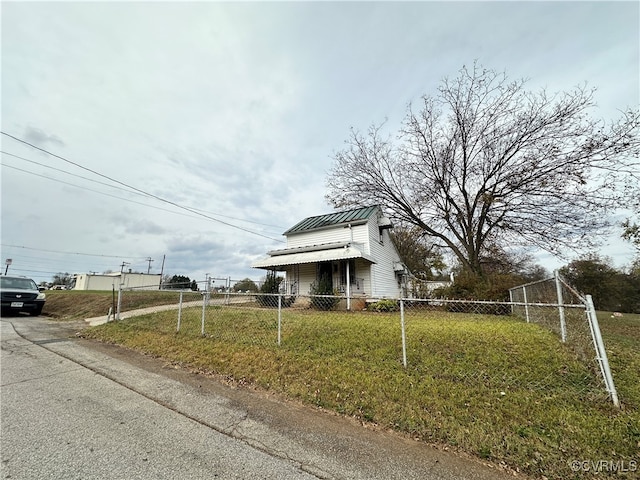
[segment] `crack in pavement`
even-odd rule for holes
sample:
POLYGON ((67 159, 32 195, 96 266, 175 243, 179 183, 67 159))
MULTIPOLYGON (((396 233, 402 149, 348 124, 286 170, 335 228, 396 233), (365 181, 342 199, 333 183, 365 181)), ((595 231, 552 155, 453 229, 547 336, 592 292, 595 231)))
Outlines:
MULTIPOLYGON (((212 430, 241 442, 248 446, 273 457, 285 460, 294 466, 321 480, 327 480, 334 478, 316 467, 307 466, 303 468, 304 464, 294 459, 285 452, 271 448, 257 439, 241 433, 241 425, 250 420, 248 411, 242 411, 242 417, 227 427, 223 427, 210 423, 195 415, 186 412, 180 409, 175 405, 128 384, 97 366, 105 362, 84 362, 76 359, 62 352, 53 349, 47 346, 57 342, 45 342, 37 343, 31 340, 16 330, 15 325, 11 322, 6 322, 12 326, 15 333, 25 341, 31 345, 42 348, 75 364, 107 379, 159 405, 212 430)), ((60 372, 60 374, 68 373, 75 370, 60 372)), ((29 379, 17 383, 33 380, 29 379)), ((54 376, 59 374, 52 374, 54 376)))

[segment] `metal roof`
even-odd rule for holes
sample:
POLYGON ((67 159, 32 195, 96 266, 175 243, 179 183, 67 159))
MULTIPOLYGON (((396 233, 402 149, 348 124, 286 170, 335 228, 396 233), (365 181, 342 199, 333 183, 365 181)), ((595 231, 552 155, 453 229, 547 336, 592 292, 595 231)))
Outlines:
POLYGON ((333 242, 331 243, 317 244, 305 246, 289 248, 273 250, 266 253, 271 256, 275 256, 288 254, 295 253, 302 253, 314 251, 327 250, 338 248, 342 248, 346 247, 351 246, 351 242, 333 242))
POLYGON ((283 233, 285 235, 323 228, 326 227, 357 222, 369 219, 380 208, 377 206, 370 206, 351 210, 310 217, 306 218, 283 233))
POLYGON ((376 263, 373 258, 354 247, 346 247, 342 248, 336 248, 327 250, 298 253, 285 254, 259 260, 250 265, 254 268, 266 268, 283 267, 289 265, 303 264, 337 260, 342 260, 354 258, 362 258, 372 263, 376 263))

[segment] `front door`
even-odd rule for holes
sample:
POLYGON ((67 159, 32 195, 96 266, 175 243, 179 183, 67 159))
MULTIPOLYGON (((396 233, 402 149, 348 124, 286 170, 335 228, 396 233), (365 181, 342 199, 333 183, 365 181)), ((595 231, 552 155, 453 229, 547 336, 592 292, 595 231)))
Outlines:
POLYGON ((317 282, 324 278, 329 280, 331 287, 331 291, 333 288, 333 269, 332 262, 324 262, 318 263, 317 274, 317 282))

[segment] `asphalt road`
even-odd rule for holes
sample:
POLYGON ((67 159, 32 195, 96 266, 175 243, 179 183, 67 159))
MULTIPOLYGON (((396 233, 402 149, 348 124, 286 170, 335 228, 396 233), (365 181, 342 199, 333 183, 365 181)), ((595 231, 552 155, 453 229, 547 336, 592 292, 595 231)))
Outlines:
POLYGON ((448 452, 332 414, 289 402, 246 388, 232 388, 215 379, 185 371, 163 362, 119 348, 77 338, 74 334, 83 325, 62 323, 34 317, 10 317, 1 319, 0 397, 1 429, 1 471, 3 479, 149 479, 417 479, 507 479, 515 475, 468 458, 448 452))

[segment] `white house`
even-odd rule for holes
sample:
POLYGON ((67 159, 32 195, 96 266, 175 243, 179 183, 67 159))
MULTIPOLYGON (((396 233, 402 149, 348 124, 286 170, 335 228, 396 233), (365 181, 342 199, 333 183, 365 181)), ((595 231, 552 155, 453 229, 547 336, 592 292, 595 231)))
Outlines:
POLYGON ((149 290, 157 290, 160 288, 161 274, 151 274, 120 272, 106 274, 79 274, 75 275, 73 289, 76 290, 118 290, 120 283, 124 289, 134 287, 149 290))
POLYGON ((331 280, 335 291, 347 297, 384 298, 399 298, 402 294, 404 276, 408 273, 389 235, 392 224, 378 205, 305 218, 285 232, 287 248, 268 252, 268 257, 253 263, 251 267, 286 272, 286 294, 303 295, 309 294, 312 284, 326 274, 331 280))

